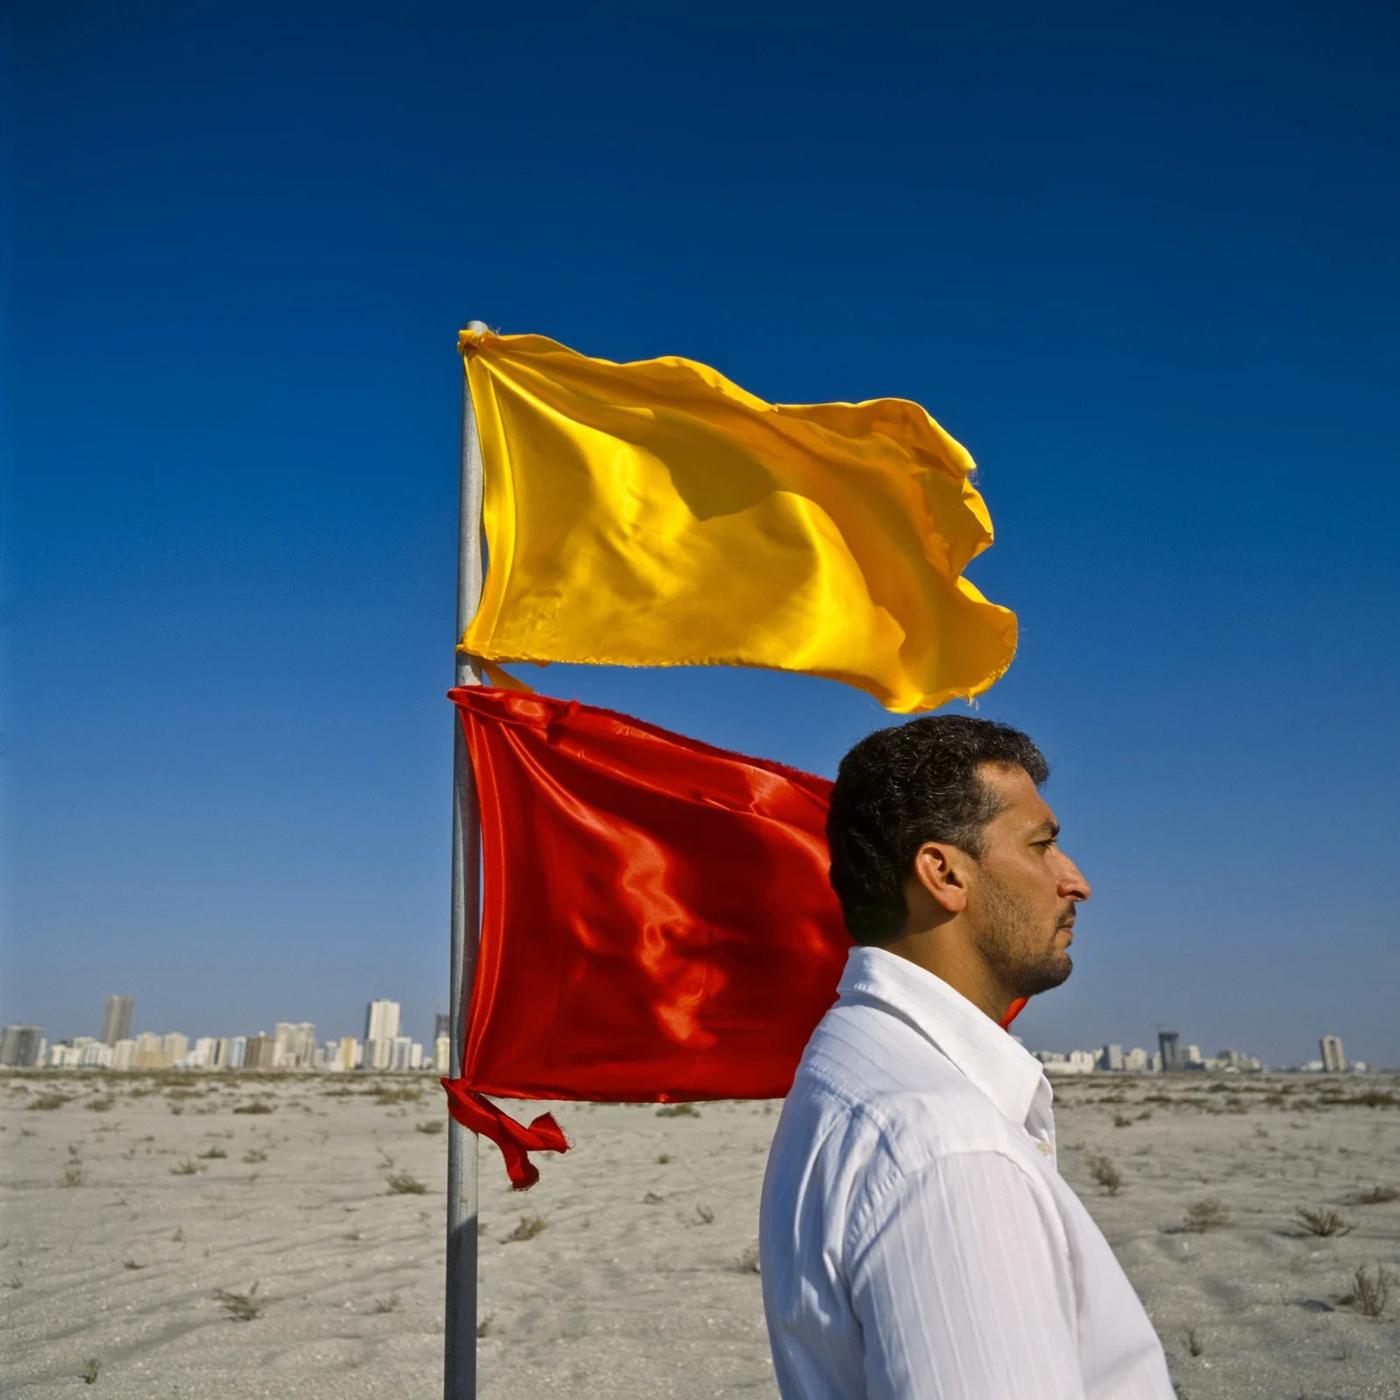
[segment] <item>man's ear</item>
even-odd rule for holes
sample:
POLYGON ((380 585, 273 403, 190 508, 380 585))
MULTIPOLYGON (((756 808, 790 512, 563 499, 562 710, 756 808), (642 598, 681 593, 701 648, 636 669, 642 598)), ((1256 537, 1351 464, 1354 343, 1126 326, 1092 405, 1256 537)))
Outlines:
POLYGON ((967 854, 953 845, 926 841, 917 852, 913 862, 912 883, 945 914, 958 914, 966 907, 968 891, 967 880, 967 854))

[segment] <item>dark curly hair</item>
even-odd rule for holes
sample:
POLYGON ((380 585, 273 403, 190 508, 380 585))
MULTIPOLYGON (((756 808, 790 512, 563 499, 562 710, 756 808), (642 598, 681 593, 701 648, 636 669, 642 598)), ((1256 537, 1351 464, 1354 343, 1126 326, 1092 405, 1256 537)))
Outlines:
POLYGON ((989 720, 948 714, 922 718, 871 733, 848 752, 839 766, 827 823, 831 883, 841 903, 847 928, 857 943, 878 944, 898 935, 908 914, 903 887, 920 846, 931 840, 956 845, 979 859, 983 848, 982 828, 1001 810, 999 801, 977 773, 981 764, 1021 767, 1039 787, 1048 777, 1049 767, 1039 748, 1022 732, 989 720))

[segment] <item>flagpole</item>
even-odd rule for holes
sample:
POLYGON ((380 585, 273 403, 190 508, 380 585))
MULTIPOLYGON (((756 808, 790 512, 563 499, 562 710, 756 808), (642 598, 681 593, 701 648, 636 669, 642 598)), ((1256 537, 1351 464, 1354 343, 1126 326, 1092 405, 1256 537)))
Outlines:
MULTIPOLYGON (((478 1230, 478 1138, 449 1116, 448 1135, 444 1400, 474 1400, 476 1389, 478 1230)), ((453 711, 454 736, 451 901, 451 1009, 453 1072, 460 1075, 465 1041, 464 990, 472 984, 478 935, 480 829, 475 787, 459 716, 453 711)), ((464 369, 462 391, 458 552, 457 641, 461 639, 478 607, 482 585, 482 562, 480 542, 483 469, 476 419, 464 369)), ((477 659, 459 650, 455 654, 455 684, 460 687, 481 683, 477 659)), ((468 325, 474 332, 488 328, 475 320, 468 325)))

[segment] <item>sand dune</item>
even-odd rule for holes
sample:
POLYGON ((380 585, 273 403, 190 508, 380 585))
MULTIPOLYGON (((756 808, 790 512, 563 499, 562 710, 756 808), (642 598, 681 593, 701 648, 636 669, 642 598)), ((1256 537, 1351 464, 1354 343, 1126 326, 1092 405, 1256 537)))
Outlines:
MULTIPOLYGON (((0 1223, 0 1292, 7 1327, 0 1390, 8 1398, 99 1394, 143 1400, 379 1398, 434 1400, 441 1393, 444 1139, 442 1094, 426 1076, 14 1075, 0 1081, 4 1223, 0 1223)), ((1400 1397, 1400 1199, 1383 1199, 1400 1185, 1400 1081, 1378 1077, 1098 1077, 1056 1081, 1060 1165, 1105 1230, 1162 1336, 1180 1394, 1194 1400, 1400 1397), (1396 1279, 1381 1317, 1364 1316, 1353 1275, 1385 1266, 1396 1279), (1310 1233, 1296 1210, 1337 1211, 1351 1230, 1329 1236, 1310 1233), (1203 1230, 1186 1229, 1188 1210, 1216 1200, 1228 1219, 1203 1230), (1122 1176, 1117 1195, 1093 1181, 1099 1156, 1122 1176)), ((775 1396, 754 1262, 758 1192, 777 1105, 722 1102, 670 1117, 651 1106, 553 1105, 576 1148, 563 1158, 541 1155, 542 1182, 529 1193, 511 1193, 494 1147, 482 1149, 480 1395, 498 1400, 529 1396, 680 1397, 775 1396)))

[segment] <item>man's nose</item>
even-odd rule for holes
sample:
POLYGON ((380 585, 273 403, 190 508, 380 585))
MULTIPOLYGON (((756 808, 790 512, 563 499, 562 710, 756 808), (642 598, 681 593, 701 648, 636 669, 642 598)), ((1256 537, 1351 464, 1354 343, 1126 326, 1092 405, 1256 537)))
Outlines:
POLYGON ((1087 879, 1073 861, 1065 857, 1066 870, 1062 873, 1058 886, 1058 893, 1063 898, 1084 901, 1091 897, 1092 888, 1087 879))

